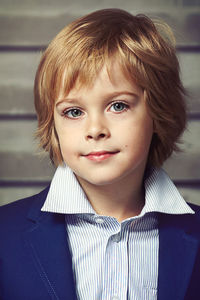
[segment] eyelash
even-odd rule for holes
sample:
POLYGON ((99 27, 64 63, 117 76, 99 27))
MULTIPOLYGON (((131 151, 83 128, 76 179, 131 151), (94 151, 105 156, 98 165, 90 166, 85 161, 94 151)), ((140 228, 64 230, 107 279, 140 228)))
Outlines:
MULTIPOLYGON (((73 108, 67 109, 62 112, 62 116, 66 118, 73 119, 78 119, 83 113, 81 109, 74 107, 76 108, 73 108), (78 116, 70 116, 67 114, 74 112, 76 112, 74 111, 80 112, 82 113, 78 116)), ((118 104, 123 105, 123 109, 121 110, 116 111, 116 109, 114 112, 119 114, 120 113, 127 111, 129 109, 129 105, 125 103, 122 101, 117 101, 113 103, 111 103, 111 105, 109 107, 110 110, 113 106, 118 104)))

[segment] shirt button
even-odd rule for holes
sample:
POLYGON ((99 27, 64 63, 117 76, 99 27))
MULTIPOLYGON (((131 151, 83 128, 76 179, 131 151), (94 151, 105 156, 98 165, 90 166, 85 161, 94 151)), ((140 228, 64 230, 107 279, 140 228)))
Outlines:
POLYGON ((113 296, 112 295, 111 300, 119 300, 121 299, 117 296, 113 296))
MULTIPOLYGON (((120 236, 121 235, 117 234, 112 237, 112 241, 118 243, 120 240, 120 236)), ((115 296, 114 295, 114 297, 115 297, 115 296)))
POLYGON ((97 218, 95 219, 96 223, 100 224, 104 223, 104 220, 101 218, 97 218))

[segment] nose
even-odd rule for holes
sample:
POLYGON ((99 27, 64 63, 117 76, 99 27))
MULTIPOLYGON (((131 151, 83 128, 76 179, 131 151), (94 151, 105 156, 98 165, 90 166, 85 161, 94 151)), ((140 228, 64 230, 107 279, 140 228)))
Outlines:
POLYGON ((108 127, 104 119, 100 117, 96 118, 91 119, 93 120, 89 120, 87 125, 88 125, 86 129, 86 139, 89 140, 94 140, 105 139, 109 137, 110 136, 110 132, 108 127))

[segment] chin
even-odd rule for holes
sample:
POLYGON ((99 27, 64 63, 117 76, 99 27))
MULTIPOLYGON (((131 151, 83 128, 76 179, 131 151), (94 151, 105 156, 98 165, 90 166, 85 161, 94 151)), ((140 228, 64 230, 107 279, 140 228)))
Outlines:
POLYGON ((96 176, 89 177, 91 176, 85 177, 87 176, 81 176, 77 174, 76 175, 76 176, 80 183, 84 183, 85 182, 95 186, 102 186, 111 184, 116 181, 117 181, 117 179, 112 177, 107 177, 107 178, 104 176, 98 176, 94 177, 96 176))
POLYGON ((94 175, 92 178, 87 177, 89 178, 84 177, 80 178, 80 181, 84 181, 95 186, 108 186, 118 182, 123 178, 120 176, 107 176, 107 178, 104 174, 104 176, 100 177, 102 176, 95 177, 94 175))

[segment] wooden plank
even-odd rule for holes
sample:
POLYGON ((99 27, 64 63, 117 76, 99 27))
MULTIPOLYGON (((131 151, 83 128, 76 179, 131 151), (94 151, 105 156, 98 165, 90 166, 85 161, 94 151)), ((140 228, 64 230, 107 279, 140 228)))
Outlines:
POLYGON ((192 203, 198 205, 200 205, 200 186, 199 189, 187 188, 181 187, 183 188, 178 188, 179 191, 183 197, 187 202, 192 203))
POLYGON ((26 152, 30 153, 35 151, 36 147, 36 142, 34 138, 34 133, 36 129, 37 125, 37 121, 27 121, 4 120, 0 121, 0 141, 1 139, 0 147, 0 151, 3 152, 11 151, 12 152, 26 152))
MULTIPOLYGON (((68 0, 66 4, 66 0, 57 0, 56 2, 53 0, 33 0, 35 1, 27 0, 21 0, 17 2, 14 0, 1 0, 1 11, 12 11, 17 13, 23 11, 27 13, 34 12, 38 12, 43 11, 41 12, 62 11, 75 11, 84 9, 87 10, 99 9, 103 7, 121 7, 122 5, 121 0, 109 0, 105 1, 93 0, 86 0, 82 3, 81 1, 76 2, 73 0, 68 0)), ((166 9, 171 7, 176 8, 178 7, 181 8, 184 6, 190 7, 194 6, 199 5, 199 0, 194 0, 186 1, 186 4, 184 5, 185 1, 169 0, 168 1, 164 0, 134 0, 134 9, 142 9, 146 8, 151 9, 165 8, 166 9)), ((124 9, 133 9, 133 4, 132 0, 126 0, 124 3, 124 9)))
POLYGON ((26 114, 35 113, 34 108, 33 93, 33 89, 34 79, 37 67, 41 54, 37 52, 0 52, 0 67, 1 71, 0 76, 0 114, 6 114, 10 115, 17 114, 26 114))
POLYGON ((173 154, 171 158, 168 159, 164 165, 164 167, 173 179, 179 180, 196 179, 200 179, 200 141, 199 137, 200 127, 200 121, 190 121, 188 124, 188 129, 184 133, 183 137, 181 139, 183 143, 180 148, 181 148, 183 152, 177 154, 173 154))
POLYGON ((178 52, 178 57, 180 65, 182 78, 183 83, 186 88, 190 88, 199 87, 200 79, 200 52, 180 52, 179 54, 178 52))
POLYGON ((20 199, 31 196, 40 192, 43 188, 44 187, 39 186, 37 187, 0 187, 0 206, 16 201, 19 199, 20 199))
MULTIPOLYGON (((90 1, 90 6, 84 5, 84 7, 73 5, 65 5, 65 9, 53 9, 49 6, 45 14, 39 7, 35 10, 27 9, 18 10, 10 9, 1 11, 0 16, 0 45, 3 46, 35 45, 45 45, 65 26, 75 19, 92 11, 98 9, 112 7, 107 2, 97 5, 90 1)), ((145 4, 133 7, 132 3, 120 2, 114 4, 114 7, 125 9, 135 14, 140 13, 144 13, 153 17, 158 17, 163 19, 174 29, 179 46, 188 45, 193 46, 200 45, 199 26, 200 28, 200 5, 188 7, 169 5, 159 6, 157 1, 157 5, 152 6, 149 2, 145 1, 145 4)))
MULTIPOLYGON (((4 182, 6 186, 6 182, 25 182, 26 184, 30 183, 40 182, 44 182, 50 181, 53 175, 55 170, 48 158, 41 155, 41 156, 34 154, 25 152, 0 152, 0 163, 1 167, 0 174, 0 182, 3 182, 4 182)), ((1 183, 1 185, 5 185, 3 184, 1 183)))
POLYGON ((27 83, 23 83, 22 79, 18 84, 16 83, 5 84, 0 82, 0 115, 6 116, 19 115, 35 114, 34 102, 33 87, 33 82, 27 83))
POLYGON ((163 167, 165 167, 164 168, 173 180, 185 180, 183 181, 191 180, 189 181, 195 180, 199 180, 200 178, 200 153, 190 154, 183 153, 175 155, 174 155, 166 161, 163 167))
POLYGON ((41 56, 41 52, 0 52, 0 70, 1 68, 0 79, 1 85, 8 86, 14 84, 16 85, 20 83, 22 87, 26 85, 31 83, 33 86, 33 83, 37 67, 41 56))

